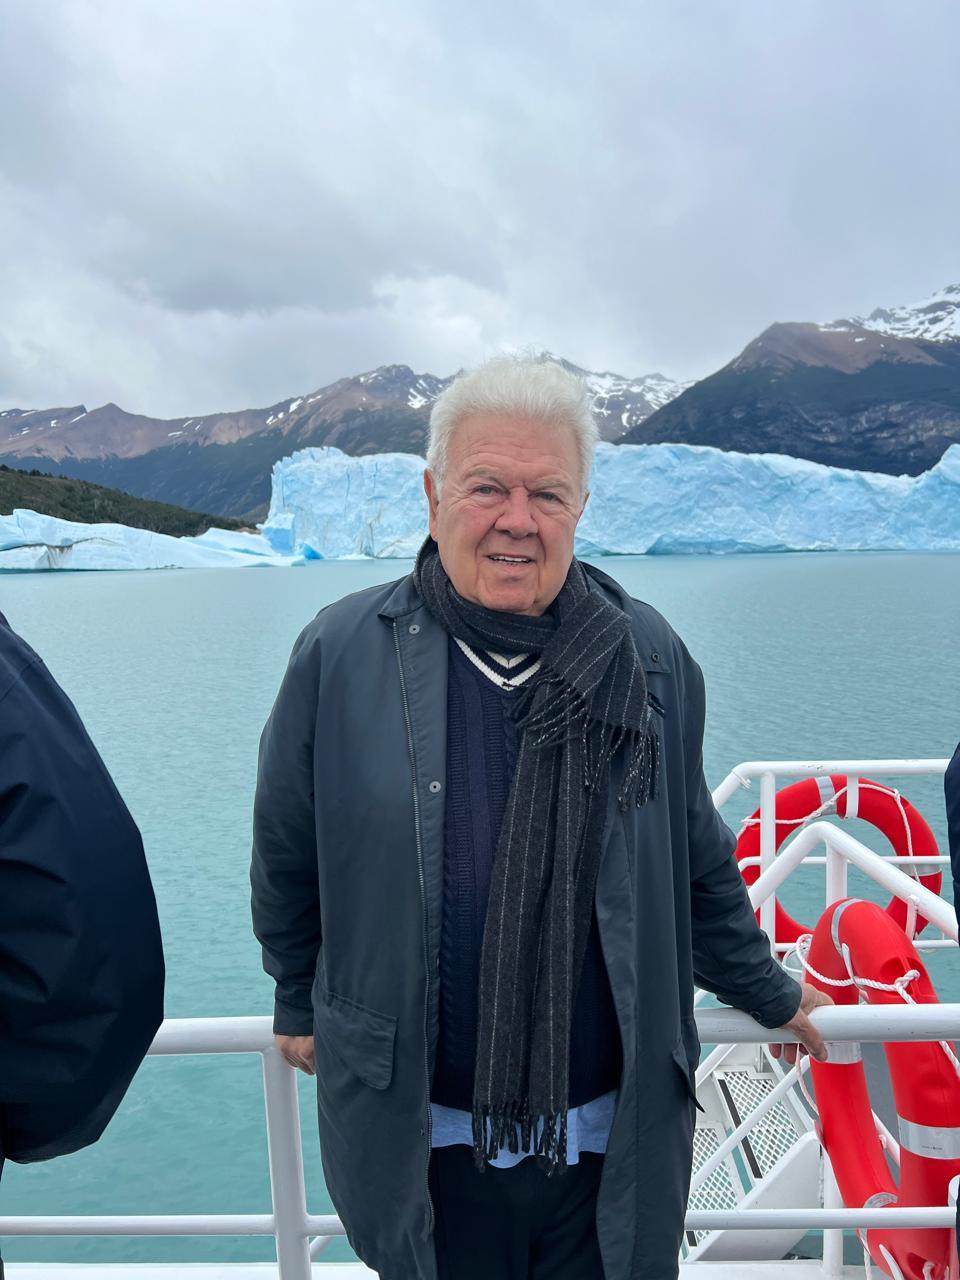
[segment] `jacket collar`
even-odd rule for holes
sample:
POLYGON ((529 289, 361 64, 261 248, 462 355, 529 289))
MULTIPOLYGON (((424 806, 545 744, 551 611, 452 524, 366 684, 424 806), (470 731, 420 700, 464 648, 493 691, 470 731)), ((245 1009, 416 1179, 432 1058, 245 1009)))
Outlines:
POLYGON ((395 583, 393 588, 378 612, 378 616, 387 619, 393 619, 415 611, 423 607, 423 603, 416 589, 412 572, 395 583))
MULTIPOLYGON (((629 595, 617 581, 593 565, 585 564, 584 568, 591 583, 632 618, 634 634, 641 660, 646 670, 668 674, 670 669, 659 653, 653 658, 656 649, 655 642, 643 620, 639 618, 629 595)), ((414 583, 413 574, 411 573, 396 582, 378 612, 379 617, 390 620, 413 613, 425 607, 414 583)))

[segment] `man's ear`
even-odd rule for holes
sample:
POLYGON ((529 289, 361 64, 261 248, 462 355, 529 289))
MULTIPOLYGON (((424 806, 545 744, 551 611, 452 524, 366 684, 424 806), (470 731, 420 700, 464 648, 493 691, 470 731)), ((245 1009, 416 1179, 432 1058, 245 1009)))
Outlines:
POLYGON ((437 511, 439 500, 439 489, 434 478, 429 470, 425 470, 423 476, 424 489, 428 500, 429 516, 429 530, 432 537, 436 540, 437 511))

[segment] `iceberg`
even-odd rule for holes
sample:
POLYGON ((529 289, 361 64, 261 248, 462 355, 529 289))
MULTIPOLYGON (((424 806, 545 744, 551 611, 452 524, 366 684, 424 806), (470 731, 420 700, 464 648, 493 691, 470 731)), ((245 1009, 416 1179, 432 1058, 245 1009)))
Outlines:
POLYGON ((85 570, 135 570, 177 568, 240 567, 264 564, 282 565, 292 562, 276 554, 268 541, 259 534, 247 534, 213 528, 198 537, 177 537, 112 523, 90 524, 69 521, 18 508, 9 516, 0 516, 0 571, 85 570))
POLYGON ((426 535, 427 507, 423 486, 424 458, 412 454, 385 453, 355 457, 330 446, 305 448, 275 463, 272 472, 271 505, 261 533, 278 554, 302 556, 306 559, 387 558, 415 556, 426 535))
MULTIPOLYGON (((878 550, 897 551, 960 551, 960 445, 952 445, 933 469, 917 477, 845 470, 777 454, 744 454, 703 446, 664 444, 630 446, 600 443, 590 482, 591 495, 577 531, 576 552, 583 556, 655 554, 878 550)), ((352 458, 334 447, 306 448, 274 464, 271 506, 261 534, 278 555, 311 559, 414 556, 426 533, 428 512, 422 486, 423 458, 395 453, 352 458)))

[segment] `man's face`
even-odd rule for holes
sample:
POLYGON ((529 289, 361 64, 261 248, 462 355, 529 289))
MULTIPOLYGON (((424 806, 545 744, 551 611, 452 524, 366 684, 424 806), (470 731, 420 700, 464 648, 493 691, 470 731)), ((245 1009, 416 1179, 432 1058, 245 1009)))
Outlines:
POLYGON ((572 560, 575 529, 586 502, 581 495, 579 454, 573 432, 536 421, 483 414, 461 420, 448 439, 447 469, 440 494, 429 472, 423 477, 430 507, 430 532, 438 544, 441 561, 456 591, 466 599, 490 609, 540 616, 560 591, 572 560))

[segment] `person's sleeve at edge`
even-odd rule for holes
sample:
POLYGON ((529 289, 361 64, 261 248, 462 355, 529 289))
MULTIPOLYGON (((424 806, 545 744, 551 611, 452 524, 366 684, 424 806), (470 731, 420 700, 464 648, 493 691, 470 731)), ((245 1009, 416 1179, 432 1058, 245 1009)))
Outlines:
POLYGON ((679 660, 684 696, 684 738, 692 925, 695 981, 727 1004, 749 1012, 763 1027, 780 1027, 794 1016, 800 1005, 801 987, 771 955, 769 939, 759 926, 734 855, 736 839, 715 808, 703 771, 703 739, 705 719, 705 692, 702 671, 681 643, 679 660))
POLYGON ((313 1033, 312 988, 322 938, 314 796, 314 742, 320 667, 320 644, 312 625, 303 632, 294 647, 278 695, 261 736, 253 820, 251 875, 253 931, 261 944, 264 970, 275 980, 274 1032, 283 1035, 309 1035, 313 1033))

